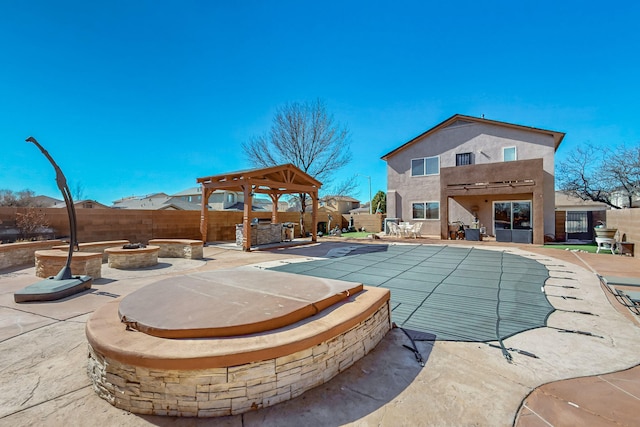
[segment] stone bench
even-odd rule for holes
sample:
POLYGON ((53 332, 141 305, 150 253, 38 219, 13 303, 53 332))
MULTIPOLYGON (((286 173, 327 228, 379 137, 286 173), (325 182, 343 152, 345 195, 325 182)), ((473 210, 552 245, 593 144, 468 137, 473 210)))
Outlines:
MULTIPOLYGON (((57 275, 66 264, 68 256, 68 250, 64 251, 55 249, 49 250, 41 250, 35 252, 35 265, 37 277, 46 278, 57 275)), ((80 252, 74 252, 72 257, 71 266, 72 275, 83 275, 90 276, 94 279, 101 278, 102 257, 102 253, 80 252)))
POLYGON ((121 269, 132 269, 153 266, 158 264, 158 260, 159 246, 147 246, 142 248, 126 249, 119 247, 114 247, 105 249, 105 252, 108 256, 108 266, 112 268, 121 269))
POLYGON ((39 250, 50 250, 52 247, 63 243, 59 240, 49 240, 47 241, 23 242, 4 244, 0 244, 0 269, 11 268, 20 266, 33 264, 35 252, 39 250))
MULTIPOLYGON (((102 262, 104 263, 108 262, 108 255, 104 252, 107 248, 125 245, 130 243, 129 240, 115 240, 111 241, 105 241, 91 242, 79 243, 79 252, 85 252, 102 253, 102 262)), ((61 245, 57 246, 54 246, 53 249, 58 249, 68 251, 68 245, 61 245)))
POLYGON ((149 244, 161 247, 158 256, 161 258, 175 258, 198 259, 203 259, 203 243, 201 240, 179 239, 153 239, 149 240, 149 244))

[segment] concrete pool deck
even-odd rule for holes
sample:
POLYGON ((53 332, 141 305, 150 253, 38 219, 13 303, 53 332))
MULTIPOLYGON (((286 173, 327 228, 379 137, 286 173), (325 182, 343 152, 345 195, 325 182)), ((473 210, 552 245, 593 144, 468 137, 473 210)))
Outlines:
MULTIPOLYGON (((269 251, 244 252, 220 249, 214 246, 204 248, 204 260, 161 259, 155 268, 132 271, 120 271, 103 266, 101 279, 96 280, 91 291, 55 302, 17 305, 13 300, 13 292, 37 281, 33 268, 0 270, 0 425, 127 425, 217 426, 356 425, 486 425, 490 426, 595 425, 638 425, 634 411, 640 401, 640 355, 637 350, 640 333, 639 320, 608 296, 594 274, 640 277, 640 259, 603 254, 585 254, 531 246, 510 246, 488 242, 474 242, 473 247, 503 250, 544 261, 566 271, 566 278, 553 283, 571 285, 578 289, 557 288, 558 294, 581 299, 554 298, 552 302, 559 309, 550 316, 548 326, 589 332, 594 335, 563 333, 548 327, 528 331, 504 340, 507 347, 531 349, 540 359, 515 354, 512 364, 506 362, 499 350, 482 343, 456 342, 416 342, 426 362, 424 369, 417 363, 413 353, 404 347, 411 344, 401 330, 393 329, 371 353, 329 382, 291 400, 269 408, 236 416, 213 419, 174 418, 134 415, 111 406, 95 394, 86 373, 87 345, 84 326, 93 311, 107 302, 130 293, 162 277, 174 275, 326 255, 330 251, 361 242, 336 243, 327 239, 327 243, 269 251), (582 315, 573 311, 589 311, 597 316, 582 315)), ((416 243, 471 245, 465 242, 418 239, 416 243)))

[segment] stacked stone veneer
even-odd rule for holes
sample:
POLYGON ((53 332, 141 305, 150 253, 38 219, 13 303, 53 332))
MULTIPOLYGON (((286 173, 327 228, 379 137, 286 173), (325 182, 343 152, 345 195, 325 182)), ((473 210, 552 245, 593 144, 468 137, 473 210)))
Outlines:
MULTIPOLYGON (((57 275, 66 264, 68 256, 68 251, 52 249, 52 250, 35 251, 35 273, 37 277, 46 278, 57 275)), ((87 275, 95 279, 101 278, 102 257, 102 253, 74 252, 71 261, 71 271, 73 275, 87 275)))
MULTIPOLYGON (((251 224, 251 246, 255 246, 274 243, 280 243, 283 239, 283 227, 281 223, 271 224, 263 224, 259 223, 257 224, 251 224)), ((243 232, 243 224, 236 224, 236 243, 238 246, 242 246, 244 233, 243 232)))
POLYGON ((26 265, 33 265, 34 261, 35 252, 39 250, 48 250, 57 245, 63 243, 59 240, 50 240, 46 241, 24 242, 5 244, 0 244, 0 269, 26 265))
POLYGON ((199 240, 167 239, 154 239, 149 241, 150 246, 151 245, 159 246, 159 251, 158 256, 161 258, 175 258, 198 259, 203 259, 203 242, 199 240))
POLYGON ((235 366, 195 370, 163 370, 135 366, 117 361, 99 354, 89 345, 88 373, 97 394, 115 406, 135 413, 173 416, 210 417, 233 415, 274 405, 298 396, 310 389, 326 382, 349 367, 372 350, 390 329, 389 304, 388 300, 369 317, 349 330, 315 346, 287 355, 273 359, 235 366))
MULTIPOLYGON (((89 242, 83 243, 79 243, 78 246, 79 251, 82 252, 103 253, 102 262, 104 263, 108 262, 108 255, 104 250, 111 247, 119 246, 118 245, 122 246, 131 243, 127 240, 114 240, 112 241, 89 242)), ((68 251, 68 245, 62 245, 58 246, 54 246, 53 249, 58 249, 68 251)))
POLYGON ((130 269, 147 267, 157 265, 158 263, 159 246, 148 246, 144 248, 130 249, 124 249, 120 247, 114 248, 108 248, 104 250, 108 255, 108 266, 112 268, 121 269, 130 269))

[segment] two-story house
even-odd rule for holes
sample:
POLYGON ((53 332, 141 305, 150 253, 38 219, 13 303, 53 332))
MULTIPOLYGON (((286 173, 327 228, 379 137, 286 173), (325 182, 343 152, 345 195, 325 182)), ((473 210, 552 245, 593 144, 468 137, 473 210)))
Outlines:
POLYGON ((387 164, 387 210, 389 218, 423 222, 422 234, 437 235, 444 239, 449 237, 450 227, 456 227, 459 222, 468 226, 475 225, 499 241, 543 243, 545 234, 555 234, 554 157, 565 133, 461 115, 455 115, 383 156, 387 164))

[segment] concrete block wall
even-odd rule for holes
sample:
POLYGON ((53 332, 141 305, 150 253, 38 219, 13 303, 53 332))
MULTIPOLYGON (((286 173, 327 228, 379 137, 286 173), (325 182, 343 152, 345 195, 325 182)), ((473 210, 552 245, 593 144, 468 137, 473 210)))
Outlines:
POLYGON ((168 370, 152 369, 125 364, 98 353, 89 345, 88 373, 92 381, 94 389, 98 395, 116 407, 140 414, 193 417, 212 417, 234 415, 270 406, 296 397, 308 390, 326 382, 352 365, 371 351, 390 329, 390 310, 388 300, 372 315, 346 332, 312 347, 273 359, 236 366, 196 370, 168 370))
POLYGON ((606 211, 606 222, 607 228, 616 228, 620 232, 623 241, 634 243, 635 245, 634 257, 638 257, 640 250, 640 208, 625 208, 627 209, 611 210, 606 211))
MULTIPOLYGON (((200 211, 185 211, 165 210, 159 211, 120 209, 76 209, 78 243, 117 240, 128 240, 134 243, 146 243, 150 240, 158 238, 190 239, 200 240, 200 211)), ((217 211, 208 211, 208 235, 210 241, 235 241, 235 226, 243 221, 243 212, 217 211)), ((66 209, 43 208, 49 225, 55 230, 56 236, 66 237, 70 236, 69 223, 66 209)), ((300 233, 299 223, 300 217, 299 212, 278 212, 278 222, 293 222, 296 226, 296 237, 300 233)), ((15 221, 16 212, 24 212, 24 208, 0 208, 0 221, 15 221)), ((271 212, 254 212, 252 216, 260 218, 271 218, 271 212)), ((305 225, 310 232, 311 213, 305 213, 305 225)), ((328 222, 327 213, 318 213, 318 222, 328 222)))
POLYGON ((351 217, 353 217, 354 223, 354 227, 359 230, 364 227, 366 231, 374 233, 382 232, 384 225, 384 219, 387 215, 377 214, 360 214, 352 216, 348 214, 342 214, 342 222, 348 226, 351 217))

